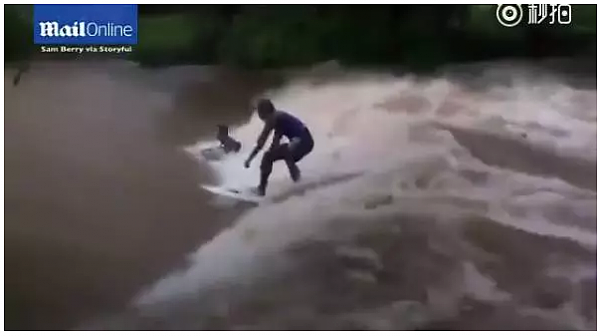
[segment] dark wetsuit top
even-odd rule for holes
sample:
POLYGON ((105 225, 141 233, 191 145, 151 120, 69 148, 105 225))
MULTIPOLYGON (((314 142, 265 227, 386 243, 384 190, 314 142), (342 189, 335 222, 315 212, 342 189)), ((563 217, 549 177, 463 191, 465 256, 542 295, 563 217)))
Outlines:
POLYGON ((277 111, 272 122, 266 124, 260 137, 258 143, 261 148, 272 129, 275 133, 274 138, 274 143, 278 146, 281 135, 286 137, 291 141, 295 138, 299 138, 300 142, 298 147, 295 150, 294 157, 298 160, 313 149, 314 143, 312 136, 304 123, 293 115, 283 111, 277 111))
POLYGON ((285 136, 290 140, 297 137, 301 138, 306 137, 308 129, 303 122, 294 116, 288 113, 282 111, 278 111, 275 118, 275 122, 274 129, 276 133, 279 133, 285 136))

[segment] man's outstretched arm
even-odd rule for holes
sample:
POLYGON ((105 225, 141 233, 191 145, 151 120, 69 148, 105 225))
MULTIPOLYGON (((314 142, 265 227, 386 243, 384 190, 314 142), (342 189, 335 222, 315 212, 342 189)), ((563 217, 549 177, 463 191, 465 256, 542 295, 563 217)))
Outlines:
POLYGON ((265 143, 274 127, 274 123, 272 122, 266 122, 260 135, 257 141, 257 143, 253 150, 249 156, 245 163, 246 168, 248 168, 253 159, 264 146, 265 143))

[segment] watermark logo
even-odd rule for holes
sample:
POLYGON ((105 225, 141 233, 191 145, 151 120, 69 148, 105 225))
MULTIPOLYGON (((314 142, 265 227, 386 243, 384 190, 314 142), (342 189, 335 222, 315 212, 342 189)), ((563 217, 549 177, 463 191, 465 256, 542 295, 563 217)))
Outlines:
POLYGON ((556 24, 556 22, 563 25, 570 24, 571 22, 571 5, 557 5, 535 4, 530 4, 528 7, 529 16, 528 19, 528 24, 542 24, 548 18, 547 22, 552 25, 556 24))
POLYGON ((523 17, 523 11, 520 5, 498 5, 496 11, 496 18, 500 24, 506 27, 513 27, 519 24, 523 17))
POLYGON ((133 45, 137 44, 138 22, 138 16, 137 5, 34 5, 34 43, 40 45, 133 45))
MULTIPOLYGON (((571 23, 571 5, 529 4, 531 5, 527 5, 528 13, 528 17, 527 24, 534 25, 541 24, 545 22, 551 25, 558 24, 566 25, 571 23)), ((509 27, 516 27, 523 19, 524 13, 521 5, 498 5, 496 9, 496 16, 497 20, 502 26, 509 27)))

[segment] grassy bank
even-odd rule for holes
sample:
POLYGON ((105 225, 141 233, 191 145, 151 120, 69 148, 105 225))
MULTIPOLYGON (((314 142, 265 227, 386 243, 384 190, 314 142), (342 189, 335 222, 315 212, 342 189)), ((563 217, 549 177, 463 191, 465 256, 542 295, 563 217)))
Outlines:
POLYGON ((27 14, 31 12, 31 6, 15 5, 5 5, 4 11, 5 39, 5 62, 13 62, 29 58, 34 51, 33 38, 33 31, 31 18, 27 14))
POLYGON ((146 65, 180 63, 224 63, 253 68, 304 65, 336 58, 347 64, 401 64, 416 69, 429 69, 448 62, 466 62, 508 57, 518 58, 587 55, 596 57, 596 6, 573 6, 573 23, 568 26, 530 26, 523 24, 513 28, 502 27, 497 21, 493 4, 473 6, 239 6, 227 13, 208 6, 198 6, 188 13, 149 16, 140 20, 140 44, 134 58, 146 65))
POLYGON ((217 44, 216 38, 220 33, 222 26, 217 18, 207 16, 200 19, 196 16, 180 14, 146 16, 139 17, 139 28, 138 43, 131 58, 147 66, 156 66, 170 64, 203 64, 212 63, 217 60, 215 51, 217 44))
MULTIPOLYGON (((445 63, 475 61, 509 57, 527 58, 538 57, 596 55, 596 7, 588 5, 574 5, 572 25, 565 26, 555 25, 531 26, 524 23, 514 28, 503 27, 496 20, 494 5, 475 5, 437 6, 415 5, 393 6, 389 5, 373 6, 279 6, 213 5, 191 6, 140 5, 139 42, 130 58, 145 66, 158 66, 176 64, 209 64, 222 63, 250 68, 294 66, 335 59, 347 64, 372 65, 400 64, 413 69, 430 69, 445 63)), ((8 59, 21 58, 31 53, 31 25, 10 6, 5 7, 5 27, 8 59)))

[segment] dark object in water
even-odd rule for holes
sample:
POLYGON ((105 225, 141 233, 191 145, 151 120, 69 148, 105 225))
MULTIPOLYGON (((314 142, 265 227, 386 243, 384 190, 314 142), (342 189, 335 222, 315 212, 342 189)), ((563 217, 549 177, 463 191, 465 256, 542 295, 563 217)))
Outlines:
POLYGON ((13 81, 13 86, 17 86, 19 83, 21 78, 22 72, 18 72, 14 78, 13 81))
POLYGON ((29 70, 30 65, 28 64, 30 63, 23 63, 25 64, 21 64, 18 68, 17 73, 13 79, 13 86, 17 86, 20 83, 22 75, 29 70))
POLYGON ((224 125, 218 125, 217 139, 220 143, 221 147, 223 148, 226 153, 232 152, 239 152, 241 148, 241 143, 238 141, 232 138, 229 134, 228 126, 224 125))

